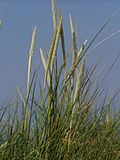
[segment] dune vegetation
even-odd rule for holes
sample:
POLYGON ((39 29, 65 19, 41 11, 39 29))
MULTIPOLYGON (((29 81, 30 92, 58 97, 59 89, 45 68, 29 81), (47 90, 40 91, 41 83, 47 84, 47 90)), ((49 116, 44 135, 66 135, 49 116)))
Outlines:
POLYGON ((32 35, 31 44, 29 52, 28 67, 26 90, 24 94, 18 87, 17 89, 19 96, 16 101, 0 108, 0 160, 120 160, 120 139, 119 130, 120 126, 119 113, 112 115, 111 110, 115 96, 119 93, 117 91, 112 98, 109 94, 105 96, 104 101, 101 102, 100 96, 102 93, 102 87, 105 77, 97 84, 97 78, 94 74, 98 65, 93 63, 89 69, 86 66, 86 55, 94 42, 109 22, 109 20, 103 25, 90 42, 85 41, 81 46, 77 46, 77 33, 75 29, 72 16, 70 14, 70 26, 69 26, 71 33, 71 41, 70 48, 66 50, 66 38, 64 33, 63 20, 63 16, 60 12, 56 12, 55 1, 51 0, 52 6, 52 13, 54 30, 48 55, 41 47, 39 51, 41 59, 40 63, 42 63, 44 70, 44 81, 42 82, 39 75, 40 69, 41 66, 37 66, 33 73, 32 70, 32 61, 34 57, 34 52, 36 41, 37 27, 35 26, 32 35), (62 61, 60 66, 58 57, 58 53, 62 55, 62 61), (38 89, 40 92, 40 97, 36 96, 38 89), (68 58, 71 59, 71 64, 69 68, 68 58), (45 57, 47 54, 47 60, 45 57))

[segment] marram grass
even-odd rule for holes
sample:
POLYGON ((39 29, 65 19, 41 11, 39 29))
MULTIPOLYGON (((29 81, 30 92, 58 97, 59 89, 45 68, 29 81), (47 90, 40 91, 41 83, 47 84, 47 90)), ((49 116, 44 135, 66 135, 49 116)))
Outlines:
MULTIPOLYGON (((96 86, 97 77, 94 76, 95 70, 97 66, 96 64, 89 69, 86 68, 86 56, 91 46, 96 39, 109 22, 108 20, 88 44, 87 39, 81 47, 77 46, 77 34, 75 31, 72 17, 70 14, 70 28, 72 45, 69 50, 66 49, 63 22, 63 15, 57 13, 55 5, 55 0, 52 0, 52 11, 54 32, 49 51, 48 58, 45 60, 44 51, 41 47, 40 50, 40 55, 44 70, 44 81, 43 83, 39 77, 39 70, 37 67, 34 72, 31 72, 32 62, 35 45, 37 27, 35 27, 33 31, 31 44, 29 54, 26 92, 24 96, 21 90, 17 88, 19 96, 14 103, 11 103, 3 107, 0 111, 0 160, 94 160, 120 160, 120 122, 119 118, 120 114, 118 112, 114 117, 111 113, 111 108, 114 104, 114 100, 119 91, 115 93, 112 97, 106 95, 103 102, 100 102, 100 95, 102 92, 102 83, 105 77, 96 86), (38 81, 40 84, 39 88, 40 90, 40 97, 38 98, 36 89, 38 81), (58 53, 62 55, 62 59, 61 66, 58 65, 58 53), (67 67, 68 57, 71 57, 71 63, 70 67, 67 67), (61 52, 58 48, 59 43, 61 47, 61 52)), ((116 59, 111 66, 112 67, 116 59)))

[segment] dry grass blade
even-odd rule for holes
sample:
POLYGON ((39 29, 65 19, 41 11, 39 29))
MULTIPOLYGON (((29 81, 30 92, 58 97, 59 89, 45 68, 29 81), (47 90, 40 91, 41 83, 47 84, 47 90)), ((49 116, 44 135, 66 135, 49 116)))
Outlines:
POLYGON ((27 97, 28 95, 30 84, 30 80, 31 68, 33 55, 35 46, 36 36, 36 29, 37 31, 36 27, 35 25, 35 27, 32 34, 31 47, 30 45, 29 56, 28 67, 28 71, 27 84, 27 97))
POLYGON ((18 87, 16 87, 18 94, 19 92, 20 98, 21 100, 25 107, 26 103, 26 102, 25 98, 18 87))
POLYGON ((56 53, 59 40, 60 36, 61 29, 62 23, 62 17, 61 15, 59 22, 57 30, 56 38, 54 46, 54 48, 51 61, 51 68, 52 70, 52 65, 53 65, 56 53))
POLYGON ((73 54, 72 61, 72 65, 74 65, 76 59, 77 53, 77 49, 76 40, 76 36, 73 23, 72 16, 70 14, 70 23, 71 33, 73 46, 73 54))
POLYGON ((52 0, 52 14, 53 20, 54 30, 55 30, 57 26, 56 15, 55 0, 52 0))
POLYGON ((75 69, 75 64, 77 56, 77 48, 76 39, 77 33, 75 33, 73 22, 71 14, 69 17, 70 19, 70 25, 72 40, 73 51, 72 54, 72 64, 70 69, 69 72, 71 72, 72 78, 71 81, 71 87, 73 91, 71 95, 73 98, 74 92, 74 88, 75 74, 74 70, 76 69, 76 74, 78 74, 78 71, 77 66, 75 69), (70 71, 72 70, 73 72, 70 71))
POLYGON ((80 49, 77 54, 76 60, 74 64, 74 68, 75 66, 77 67, 76 74, 77 78, 78 76, 79 73, 78 72, 78 66, 76 66, 76 65, 79 60, 81 59, 82 61, 82 56, 85 46, 87 42, 87 40, 85 40, 85 41, 80 49))
MULTIPOLYGON (((66 56, 65 43, 64 32, 63 28, 63 24, 61 24, 61 30, 60 34, 61 40, 61 46, 63 57, 64 71, 64 79, 66 79, 66 56)), ((59 17, 61 17, 61 13, 59 12, 58 16, 59 14, 59 17)))
POLYGON ((85 68, 85 57, 82 61, 82 63, 80 69, 79 75, 78 75, 76 83, 76 87, 74 97, 74 101, 75 101, 79 94, 80 87, 83 79, 85 68))
POLYGON ((42 49, 40 47, 40 54, 41 58, 45 71, 47 70, 47 66, 45 60, 42 49))
POLYGON ((47 78, 49 67, 51 72, 52 70, 52 66, 54 62, 54 60, 56 53, 59 40, 61 28, 62 22, 62 18, 61 16, 59 22, 58 27, 54 32, 52 43, 50 49, 50 51, 48 57, 47 67, 44 80, 44 90, 45 90, 47 78))
MULTIPOLYGON (((47 65, 45 61, 45 60, 42 49, 40 47, 40 54, 43 66, 44 66, 45 72, 47 71, 47 65)), ((48 82, 48 85, 50 85, 50 80, 49 73, 47 78, 48 82)))
POLYGON ((83 45, 80 49, 77 56, 77 60, 79 60, 82 54, 84 49, 87 42, 87 41, 86 39, 83 45))
POLYGON ((73 36, 74 30, 73 22, 71 14, 70 13, 69 19, 70 17, 70 24, 72 36, 73 36))
POLYGON ((49 54, 48 55, 47 64, 47 68, 45 73, 44 82, 44 89, 43 89, 44 91, 46 87, 46 83, 49 69, 50 69, 51 59, 54 47, 56 37, 57 31, 58 30, 55 30, 53 35, 52 42, 50 48, 49 54))

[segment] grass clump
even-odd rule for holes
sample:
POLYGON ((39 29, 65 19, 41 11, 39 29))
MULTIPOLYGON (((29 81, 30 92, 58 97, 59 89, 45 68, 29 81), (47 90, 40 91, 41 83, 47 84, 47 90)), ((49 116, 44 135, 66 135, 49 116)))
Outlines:
POLYGON ((14 103, 9 104, 1 109, 0 126, 0 159, 3 160, 93 160, 91 159, 100 160, 120 160, 120 134, 119 128, 120 124, 119 117, 119 113, 111 119, 110 109, 115 95, 112 98, 106 97, 103 103, 99 103, 99 97, 102 91, 102 81, 96 86, 96 81, 94 74, 97 65, 93 65, 90 69, 86 69, 86 54, 89 49, 95 40, 108 23, 110 21, 107 21, 95 36, 88 46, 86 40, 80 49, 77 49, 77 43, 76 34, 73 23, 72 17, 70 14, 70 22, 72 45, 68 52, 66 49, 64 32, 62 18, 64 17, 59 13, 57 16, 54 0, 52 0, 52 10, 54 31, 47 60, 45 59, 42 48, 40 48, 41 61, 44 68, 44 83, 40 82, 40 102, 36 97, 37 92, 36 87, 39 80, 39 70, 37 67, 32 76, 31 72, 32 60, 35 46, 36 32, 36 27, 34 28, 29 55, 28 70, 27 89, 25 97, 19 88, 17 88, 20 98, 14 103), (60 67, 58 64, 58 45, 61 45, 63 61, 60 67), (67 67, 68 56, 72 58, 72 63, 70 67, 67 67))

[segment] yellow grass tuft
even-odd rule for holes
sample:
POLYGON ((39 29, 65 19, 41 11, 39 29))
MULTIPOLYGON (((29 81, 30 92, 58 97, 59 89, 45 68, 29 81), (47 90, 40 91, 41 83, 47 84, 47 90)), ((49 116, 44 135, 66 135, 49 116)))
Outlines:
POLYGON ((37 27, 35 26, 32 34, 31 47, 30 45, 29 55, 28 66, 28 70, 27 83, 27 96, 28 96, 30 85, 30 80, 31 68, 33 55, 35 46, 36 37, 36 33, 37 27))

